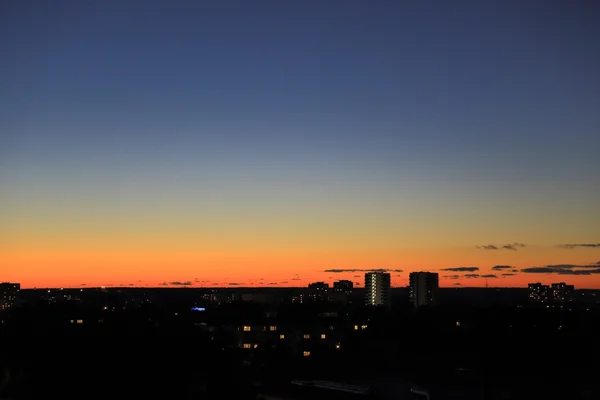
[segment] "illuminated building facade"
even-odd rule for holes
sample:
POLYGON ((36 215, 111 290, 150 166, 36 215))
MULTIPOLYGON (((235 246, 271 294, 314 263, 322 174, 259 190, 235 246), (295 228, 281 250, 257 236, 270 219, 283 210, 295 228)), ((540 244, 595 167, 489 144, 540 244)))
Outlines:
POLYGON ((381 272, 370 272, 365 274, 365 304, 371 306, 390 306, 391 302, 390 301, 391 279, 389 273, 381 272))

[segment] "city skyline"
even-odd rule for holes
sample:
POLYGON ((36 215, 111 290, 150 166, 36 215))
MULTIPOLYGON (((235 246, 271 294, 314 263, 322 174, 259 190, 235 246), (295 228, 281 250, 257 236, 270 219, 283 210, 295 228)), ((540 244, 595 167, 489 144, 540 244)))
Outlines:
POLYGON ((440 4, 348 1, 187 3, 148 2, 143 6, 125 2, 86 3, 63 1, 35 6, 15 1, 1 6, 0 49, 7 56, 0 66, 0 281, 20 282, 23 287, 160 286, 306 286, 309 282, 347 279, 361 284, 366 270, 389 269, 393 286, 407 286, 410 271, 438 272, 440 286, 523 287, 532 282, 566 282, 578 288, 600 288, 600 164, 598 160, 600 121, 600 50, 593 38, 600 34, 594 2, 533 2, 481 4, 440 4))

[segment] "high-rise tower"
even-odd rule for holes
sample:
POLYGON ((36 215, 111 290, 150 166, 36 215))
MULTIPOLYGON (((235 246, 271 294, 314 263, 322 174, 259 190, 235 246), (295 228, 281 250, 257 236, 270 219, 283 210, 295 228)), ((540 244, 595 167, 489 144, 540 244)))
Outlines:
POLYGON ((416 308, 433 305, 437 303, 439 284, 439 277, 438 273, 422 272, 412 272, 410 275, 410 303, 416 308))
POLYGON ((370 272, 365 274, 365 301, 366 305, 377 306, 390 306, 390 295, 391 279, 389 273, 379 272, 370 272))

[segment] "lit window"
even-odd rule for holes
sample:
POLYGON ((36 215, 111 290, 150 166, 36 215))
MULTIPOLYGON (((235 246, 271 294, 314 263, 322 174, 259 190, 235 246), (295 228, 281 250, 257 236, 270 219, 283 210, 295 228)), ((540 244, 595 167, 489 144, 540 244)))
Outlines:
POLYGON ((83 320, 81 319, 79 319, 75 322, 78 324, 82 324, 83 322, 83 320))
POLYGON ((321 339, 326 339, 326 334, 321 334, 321 339))
POLYGON ((257 349, 255 348, 258 348, 258 344, 255 344, 254 343, 253 348, 257 349))
POLYGON ((310 351, 304 351, 303 354, 304 357, 306 357, 310 356, 310 351))
POLYGON ((310 339, 310 334, 304 334, 303 337, 305 339, 310 339))
POLYGON ((251 344, 249 343, 244 343, 243 346, 244 349, 249 349, 251 348, 251 344))
POLYGON ((457 328, 458 327, 462 326, 461 325, 461 324, 458 320, 456 323, 457 328))
POLYGON ((281 334, 279 335, 280 339, 285 339, 285 335, 283 334, 281 334))
POLYGON ((335 346, 335 348, 339 350, 341 347, 341 346, 338 342, 335 346))
POLYGON ((277 327, 275 326, 270 326, 270 331, 276 331, 277 329, 277 327))
POLYGON ((354 328, 354 330, 358 330, 359 329, 358 325, 355 325, 354 328))
POLYGON ((367 325, 363 325, 362 324, 361 329, 365 330, 363 329, 367 329, 367 325))
POLYGON ((251 327, 249 326, 243 326, 243 331, 251 331, 251 327))
POLYGON ((70 320, 70 323, 73 324, 75 323, 75 320, 70 320))

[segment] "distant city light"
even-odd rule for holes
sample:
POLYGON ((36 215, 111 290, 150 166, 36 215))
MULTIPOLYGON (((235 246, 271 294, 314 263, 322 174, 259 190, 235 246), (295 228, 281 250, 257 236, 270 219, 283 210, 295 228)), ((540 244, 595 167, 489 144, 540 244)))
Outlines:
POLYGON ((205 311, 205 308, 203 307, 192 307, 191 310, 194 311, 205 311))

